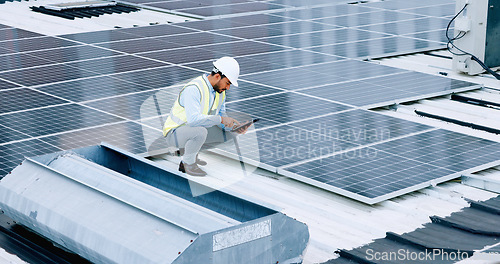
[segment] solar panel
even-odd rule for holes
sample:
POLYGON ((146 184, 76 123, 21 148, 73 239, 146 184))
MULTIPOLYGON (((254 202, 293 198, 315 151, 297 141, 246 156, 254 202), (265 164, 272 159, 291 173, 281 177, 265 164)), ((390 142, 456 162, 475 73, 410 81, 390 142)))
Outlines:
POLYGON ((365 62, 354 60, 346 60, 342 61, 338 61, 329 63, 315 64, 303 67, 301 69, 314 72, 320 75, 324 75, 333 78, 346 78, 352 80, 364 79, 371 77, 388 75, 407 71, 397 68, 391 67, 369 62, 365 62))
POLYGON ((349 14, 334 17, 320 18, 311 20, 315 22, 346 27, 357 27, 365 25, 378 24, 391 22, 395 21, 399 21, 423 18, 423 16, 416 14, 412 14, 386 10, 382 11, 375 10, 375 11, 365 13, 349 14))
POLYGON ((100 58, 91 60, 72 62, 65 64, 57 64, 35 68, 22 69, 8 72, 0 73, 0 77, 7 80, 27 86, 44 84, 94 76, 102 74, 110 74, 149 68, 165 66, 165 64, 163 63, 131 56, 113 56, 115 57, 100 58))
MULTIPOLYGON (((159 4, 159 1, 151 0, 131 0, 130 2, 136 3, 140 3, 145 4, 151 6, 158 6, 159 8, 163 8, 171 10, 176 10, 184 8, 192 8, 219 5, 221 4, 221 2, 208 0, 202 1, 191 1, 193 0, 186 1, 182 0, 176 1, 165 1, 159 4), (158 5, 162 3, 164 5, 158 5)), ((233 4, 237 3, 252 2, 248 0, 226 0, 223 4, 233 4)))
POLYGON ((74 46, 79 44, 74 42, 53 37, 44 36, 44 37, 24 39, 18 39, 2 42, 2 47, 8 49, 12 50, 14 52, 25 52, 45 49, 65 47, 74 46))
MULTIPOLYGON (((325 54, 329 54, 356 59, 371 59, 393 55, 397 55, 405 52, 410 52, 423 51, 443 48, 443 43, 428 41, 421 39, 411 39, 412 35, 408 35, 408 38, 399 36, 386 37, 375 39, 371 39, 353 42, 337 44, 332 44, 316 47, 306 48, 309 50, 325 54)), ((428 38, 432 41, 436 39, 428 38)))
MULTIPOLYGON (((252 56, 244 55, 246 56, 240 56, 235 58, 240 66, 240 74, 246 74, 263 71, 284 68, 283 66, 274 63, 261 61, 260 60, 252 59, 252 56)), ((207 72, 212 71, 214 59, 202 61, 191 63, 183 64, 183 66, 193 68, 199 70, 203 72, 207 72)))
MULTIPOLYGON (((261 62, 255 66, 259 66, 262 65, 263 67, 261 71, 265 71, 277 69, 281 69, 302 66, 314 64, 318 64, 326 62, 330 62, 340 60, 344 60, 346 59, 341 57, 330 55, 321 54, 314 52, 302 50, 294 49, 292 50, 287 50, 275 52, 259 54, 251 55, 246 55, 240 58, 246 58, 256 60, 261 62), (267 64, 273 64, 272 68, 269 69, 265 68, 267 64)), ((241 69, 244 74, 249 73, 245 69, 241 69)))
POLYGON ((17 39, 30 38, 44 36, 41 34, 21 29, 15 28, 8 28, 0 30, 0 41, 10 40, 17 39))
MULTIPOLYGON (((16 131, 8 128, 2 125, 0 125, 0 132, 2 136, 0 138, 0 144, 1 144, 13 141, 18 141, 20 140, 29 138, 29 136, 16 131)), ((0 173, 0 177, 4 175, 0 173)))
POLYGON ((155 0, 129 0, 129 2, 138 4, 142 4, 152 2, 158 2, 155 0))
POLYGON ((240 27, 246 25, 235 21, 234 17, 230 19, 222 19, 200 20, 195 20, 186 22, 181 24, 182 26, 187 28, 206 31, 213 30, 228 28, 235 27, 240 27))
POLYGON ((329 76, 312 72, 302 68, 287 68, 273 71, 252 73, 242 76, 242 79, 254 82, 262 85, 266 85, 280 89, 287 90, 295 90, 318 86, 339 82, 347 81, 349 79, 335 76, 329 76))
POLYGON ((210 6, 210 4, 205 2, 200 1, 196 2, 192 1, 167 1, 165 2, 149 3, 145 5, 169 10, 173 10, 187 8, 194 8, 199 7, 210 6))
MULTIPOLYGON (((265 37, 272 36, 281 35, 283 34, 279 29, 275 29, 269 28, 267 24, 263 25, 249 26, 226 29, 218 30, 213 31, 213 32, 226 35, 236 36, 241 38, 252 39, 260 38, 265 37)), ((289 23, 284 23, 287 24, 289 23)))
MULTIPOLYGON (((327 56, 317 53, 299 50, 285 50, 276 52, 263 53, 255 55, 247 55, 236 57, 237 60, 240 66, 240 74, 243 75, 254 73, 270 71, 284 69, 292 67, 328 62, 346 59, 335 56, 327 56)), ((210 71, 213 67, 213 60, 207 60, 205 61, 183 64, 183 66, 195 68, 204 72, 210 71)))
POLYGON ((66 105, 62 105, 14 113, 9 113, 2 115, 2 121, 4 125, 19 132, 27 134, 33 137, 48 135, 73 130, 96 126, 123 121, 123 119, 95 110, 76 104, 68 104, 66 105))
POLYGON ((45 94, 26 88, 22 88, 20 89, 16 89, 4 91, 0 91, 0 98, 2 98, 2 106, 0 109, 0 114, 4 113, 20 111, 28 109, 42 107, 52 105, 67 103, 67 101, 45 94))
MULTIPOLYGON (((256 2, 253 0, 225 0, 224 4, 234 4, 239 3, 256 2)), ((202 0, 212 6, 221 5, 221 2, 218 0, 202 0)), ((195 2, 200 1, 198 0, 194 0, 194 3, 195 2)), ((189 0, 189 1, 193 1, 193 0, 189 0)))
POLYGON ((161 24, 157 25, 141 27, 125 28, 121 30, 121 32, 141 37, 152 37, 167 36, 179 34, 192 33, 197 31, 184 27, 180 27, 175 25, 167 24, 161 24))
POLYGON ((404 12, 436 17, 440 18, 454 16, 455 14, 455 8, 456 4, 453 2, 448 4, 436 5, 428 7, 421 7, 409 9, 405 9, 404 12))
POLYGON ((8 82, 4 80, 0 79, 0 91, 3 90, 15 88, 20 87, 20 86, 10 82, 8 82))
POLYGON ((176 44, 171 42, 156 40, 158 39, 144 38, 139 39, 125 40, 124 41, 108 42, 97 45, 104 48, 105 48, 119 51, 132 54, 135 53, 152 51, 165 49, 169 49, 182 47, 182 45, 176 44))
POLYGON ((270 24, 284 22, 292 22, 297 20, 297 19, 281 17, 273 15, 274 14, 250 14, 252 15, 241 14, 240 16, 236 16, 227 19, 229 20, 236 23, 240 23, 246 25, 255 25, 270 24))
POLYGON ((151 89, 166 88, 171 86, 175 86, 181 84, 186 84, 190 80, 200 75, 201 71, 193 70, 176 66, 166 66, 164 67, 127 72, 123 73, 113 74, 113 78, 115 78, 132 83, 137 84, 137 89, 144 90, 148 87, 151 89))
POLYGON ((278 93, 283 91, 278 89, 277 89, 256 84, 243 81, 240 81, 240 87, 231 87, 230 89, 226 94, 226 102, 231 102, 238 101, 246 99, 253 98, 260 96, 268 95, 278 93))
POLYGON ((430 93, 440 91, 446 91, 453 90, 465 87, 477 87, 476 84, 458 80, 437 76, 429 76, 425 74, 417 72, 404 72, 404 73, 386 76, 379 77, 370 79, 369 83, 388 86, 388 83, 390 83, 390 88, 404 91, 408 91, 416 93, 430 93))
POLYGON ((357 29, 372 31, 391 34, 396 35, 402 35, 421 32, 432 31, 430 30, 441 29, 446 28, 450 20, 441 18, 431 17, 426 17, 417 19, 400 21, 362 26, 357 27, 357 29))
POLYGON ((131 120, 136 120, 153 117, 164 114, 168 114, 182 86, 178 86, 180 87, 174 91, 170 91, 165 89, 161 91, 156 90, 119 96, 85 103, 86 106, 119 116, 131 120))
MULTIPOLYGON (((311 4, 312 3, 306 0, 271 0, 270 2, 278 4, 288 5, 293 6, 300 7, 307 6, 311 4)), ((320 5, 322 6, 328 4, 343 4, 347 2, 348 1, 342 0, 317 0, 313 2, 316 7, 316 5, 320 5)))
POLYGON ((272 45, 264 43, 252 41, 239 41, 237 42, 233 42, 204 46, 203 49, 208 50, 222 54, 227 54, 224 56, 239 56, 253 54, 263 53, 284 50, 286 48, 275 45, 272 45))
POLYGON ((0 55, 8 54, 13 53, 15 53, 11 50, 5 49, 1 47, 0 48, 0 55))
POLYGON ((425 125, 368 111, 362 110, 352 110, 307 120, 290 124, 290 126, 317 133, 317 134, 331 138, 350 142, 359 145, 365 145, 400 137, 432 129, 432 127, 425 125))
POLYGON ((146 132, 154 133, 155 131, 149 128, 145 127, 133 122, 122 122, 120 123, 108 125, 59 134, 42 138, 41 140, 61 149, 70 149, 79 148, 84 146, 97 145, 102 142, 106 142, 125 150, 137 154, 141 154, 147 152, 142 130, 146 130, 146 132))
POLYGON ((194 62, 207 60, 211 60, 215 58, 223 56, 223 55, 217 52, 200 48, 192 47, 185 48, 181 48, 173 50, 165 50, 143 53, 140 54, 141 56, 158 60, 169 63, 176 64, 190 63, 194 62))
POLYGON ((436 177, 441 178, 454 173, 448 170, 422 163, 409 159, 402 158, 392 154, 383 152, 379 152, 371 148, 367 148, 335 155, 292 167, 279 170, 288 177, 292 177, 362 202, 372 204, 397 196, 397 191, 409 192, 430 186, 428 182, 436 177), (415 189, 409 190, 407 188, 415 187, 415 189), (426 186, 417 186, 422 184, 426 186))
POLYGON ((403 138, 373 146, 376 149, 438 167, 447 169, 454 172, 460 172, 498 160, 500 152, 500 144, 492 141, 444 130, 436 130, 425 133, 403 138))
POLYGON ((499 164, 498 157, 500 150, 500 144, 495 142, 464 135, 457 133, 438 129, 378 144, 353 151, 335 154, 330 157, 320 159, 289 167, 284 168, 280 171, 285 175, 301 180, 366 203, 372 204, 451 179, 458 177, 465 171, 473 171, 499 164))
POLYGON ((398 98, 407 98, 412 96, 413 94, 407 92, 380 86, 379 85, 371 84, 369 80, 363 81, 353 81, 313 88, 299 91, 302 93, 318 96, 332 100, 351 104, 357 106, 370 106, 379 102, 387 105, 396 103, 398 98))
MULTIPOLYGON (((363 110, 352 110, 299 121, 305 116, 293 116, 297 120, 292 120, 290 124, 276 126, 276 122, 282 123, 289 122, 288 116, 281 118, 282 110, 271 105, 272 109, 278 109, 276 114, 262 113, 252 114, 252 116, 259 116, 264 120, 270 120, 274 121, 268 125, 260 124, 258 132, 252 131, 257 135, 243 135, 238 138, 240 150, 244 153, 243 159, 249 160, 254 164, 275 171, 282 167, 289 167, 296 163, 304 163, 310 160, 314 160, 333 155, 367 155, 373 153, 372 149, 363 149, 361 153, 360 147, 372 145, 381 142, 430 130, 434 128, 428 126, 363 110), (269 117, 262 118, 265 114, 269 117)), ((234 144, 228 143, 217 147, 216 151, 237 158, 238 154, 234 144)), ((302 107, 308 115, 313 113, 302 107)), ((322 113, 314 113, 318 115, 322 113)))
MULTIPOLYGON (((324 155, 328 155, 343 149, 354 148, 356 144, 349 142, 318 135, 312 132, 286 125, 272 127, 262 130, 253 131, 237 138, 238 144, 244 160, 249 163, 274 171, 279 167, 290 164, 311 159, 316 159, 324 155)), ((217 145, 213 151, 236 158, 238 158, 238 152, 233 142, 228 142, 223 144, 217 145)), ((254 124, 257 127, 260 121, 254 124)))
POLYGON ((446 30, 444 29, 439 29, 441 30, 436 30, 423 32, 408 34, 407 34, 403 36, 408 37, 420 39, 432 41, 436 42, 447 43, 446 30))
POLYGON ((63 81, 87 77, 97 75, 91 72, 82 70, 68 65, 62 64, 54 64, 56 65, 51 65, 34 68, 30 68, 15 70, 7 72, 0 72, 0 78, 13 82, 20 85, 31 86, 63 81))
POLYGON ((87 32, 83 33, 71 34, 61 35, 60 37, 76 41, 83 43, 91 44, 123 40, 127 40, 131 39, 140 38, 140 36, 125 33, 123 30, 106 30, 108 31, 87 32))
POLYGON ((283 50, 284 48, 278 46, 255 42, 247 41, 236 41, 238 42, 233 42, 218 44, 208 45, 201 47, 191 47, 168 50, 157 51, 153 52, 141 53, 141 56, 175 64, 182 64, 200 61, 212 60, 219 57, 226 56, 240 56, 249 54, 270 52, 274 51, 283 50))
MULTIPOLYGON (((258 41, 262 41, 268 43, 290 47, 299 48, 305 48, 317 46, 330 45, 339 44, 337 43, 353 42, 361 40, 380 38, 389 36, 390 35, 378 33, 345 28, 346 29, 341 29, 307 33, 265 38, 258 39, 258 41)), ((342 55, 340 54, 330 53, 333 55, 342 55)))
MULTIPOLYGON (((354 5, 338 4, 340 5, 324 6, 313 8, 307 8, 282 12, 278 12, 272 13, 272 15, 285 17, 298 19, 303 20, 307 20, 319 18, 331 17, 344 15, 349 14, 372 12, 377 9, 369 8, 358 4, 354 5)), ((298 1, 303 3, 303 1, 301 0, 298 1)))
POLYGON ((53 63, 61 63, 89 59, 119 55, 120 53, 114 51, 106 50, 101 48, 90 46, 85 45, 81 46, 76 46, 45 50, 35 51, 27 53, 31 56, 35 56, 39 58, 42 58, 53 63))
POLYGON ((413 8, 433 6, 437 6, 438 5, 454 3, 454 1, 450 0, 435 0, 437 1, 431 0, 413 1, 399 0, 393 0, 389 1, 385 1, 369 3, 364 4, 364 6, 378 8, 393 10, 401 10, 413 8))
POLYGON ((330 25, 323 24, 306 21, 294 21, 290 22, 269 24, 255 25, 226 29, 212 31, 215 33, 223 34, 242 38, 251 39, 275 36, 284 35, 304 33, 309 32, 330 30, 339 28, 338 26, 330 25))
POLYGON ((376 77, 359 81, 351 81, 302 90, 299 92, 307 94, 365 108, 370 108, 408 101, 414 100, 434 95, 448 94, 454 91, 460 91, 471 90, 481 88, 475 84, 437 76, 428 76, 422 73, 410 72, 404 72, 402 73, 394 74, 381 77, 376 77))
POLYGON ((81 102, 110 97, 147 90, 151 90, 151 88, 129 82, 108 76, 103 76, 99 77, 95 77, 53 84, 45 85, 36 88, 36 90, 51 94, 57 95, 59 97, 75 102, 81 102))
POLYGON ((288 68, 280 70, 242 75, 242 79, 252 81, 261 84, 288 90, 297 90, 320 86, 329 85, 350 80, 360 79, 403 72, 405 70, 380 65, 372 63, 350 60, 344 60, 319 64, 315 64, 294 68, 288 68), (299 83, 297 80, 301 80, 299 83))
POLYGON ((62 150, 58 148, 42 141, 37 139, 31 139, 33 140, 28 140, 6 144, 4 145, 0 145, 0 177, 2 177, 9 173, 13 169, 22 162, 25 157, 30 157, 56 152, 62 150))
POLYGON ((248 3, 241 3, 226 5, 213 6, 209 6, 197 8, 191 8, 179 9, 177 10, 185 13, 192 14, 204 17, 218 16, 225 15, 251 12, 285 8, 286 6, 275 4, 259 2, 250 2, 248 3))
POLYGON ((110 74, 123 72, 157 67, 161 67, 167 65, 164 63, 155 61, 137 57, 128 55, 124 55, 120 56, 117 56, 81 61, 67 63, 66 65, 74 67, 84 71, 93 72, 96 74, 110 74))
POLYGON ((141 27, 101 31, 72 34, 61 35, 60 37, 80 42, 85 43, 91 44, 125 40, 149 37, 167 36, 172 35, 190 33, 196 32, 195 30, 184 27, 175 26, 175 25, 164 24, 162 25, 157 25, 141 27))
MULTIPOLYGON (((0 25, 0 54, 9 54, 0 56, 0 95, 8 100, 1 112, 0 133, 4 135, 0 141, 0 172, 7 172, 22 158, 18 153, 34 154, 97 144, 106 141, 135 153, 143 153, 161 139, 161 127, 180 88, 191 79, 212 69, 212 60, 224 56, 235 56, 241 65, 241 85, 227 92, 227 112, 242 112, 262 119, 254 125, 259 130, 248 133, 258 137, 256 141, 242 136, 240 145, 251 152, 255 164, 366 202, 372 203, 428 185, 428 180, 439 181, 450 178, 459 171, 493 162, 497 144, 445 131, 363 110, 354 110, 352 105, 366 108, 478 88, 476 85, 351 59, 392 55, 444 47, 442 32, 454 10, 451 0, 400 1, 394 0, 374 3, 340 4, 330 1, 309 2, 304 0, 277 0, 264 2, 231 0, 225 5, 213 0, 200 2, 190 1, 161 2, 162 6, 169 6, 182 12, 207 16, 220 15, 227 17, 181 23, 84 33, 52 37, 0 25), (430 144, 412 145, 411 140, 438 142, 430 144), (485 152, 491 147, 493 155, 485 152)), ((235 157, 234 145, 218 147, 220 151, 235 157)), ((131 0, 156 6, 158 2, 142 0, 131 0)))
POLYGON ((15 53, 17 54, 12 54, 0 56, 0 71, 19 69, 23 68, 44 65, 52 63, 47 60, 27 54, 21 53, 15 53))
POLYGON ((226 107, 228 110, 235 111, 244 112, 254 117, 279 123, 283 123, 294 122, 303 119, 351 109, 351 107, 336 103, 326 101, 319 99, 288 92, 283 92, 285 93, 274 94, 267 96, 258 97, 236 102, 227 103, 226 107))
POLYGON ((178 44, 184 47, 189 46, 189 47, 209 45, 214 44, 230 42, 239 40, 240 39, 230 36, 222 36, 218 34, 214 34, 206 32, 195 32, 197 33, 192 33, 175 35, 155 38, 158 40, 170 42, 178 44))

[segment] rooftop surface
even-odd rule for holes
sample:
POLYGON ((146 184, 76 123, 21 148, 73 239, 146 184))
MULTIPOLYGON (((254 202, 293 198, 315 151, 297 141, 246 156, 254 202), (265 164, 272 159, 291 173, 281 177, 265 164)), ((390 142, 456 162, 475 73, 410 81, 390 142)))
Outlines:
MULTIPOLYGON (((2 63, 0 74, 0 92, 5 100, 0 113, 0 129, 4 131, 0 146, 2 158, 0 170, 4 176, 26 157, 106 142, 147 157, 147 148, 158 132, 158 112, 152 112, 145 103, 153 94, 165 96, 165 103, 175 98, 176 92, 182 83, 210 69, 211 61, 223 55, 235 56, 242 66, 242 86, 228 92, 228 105, 243 105, 239 111, 252 106, 252 98, 273 97, 278 104, 285 94, 293 107, 310 99, 297 113, 291 112, 285 121, 280 116, 262 121, 256 129, 272 129, 280 124, 295 125, 297 120, 309 120, 311 113, 320 117, 336 111, 367 111, 380 115, 486 140, 493 146, 500 138, 497 134, 417 115, 415 110, 442 115, 449 118, 500 129, 498 109, 450 100, 452 91, 464 96, 500 103, 500 84, 489 75, 471 76, 455 73, 451 68, 450 54, 444 50, 444 28, 455 12, 454 1, 386 1, 350 4, 342 2, 320 1, 312 5, 302 1, 232 1, 222 4, 212 0, 214 7, 193 6, 189 1, 174 1, 133 3, 145 8, 135 13, 106 15, 85 19, 66 20, 30 11, 29 6, 68 1, 8 2, 0 5, 0 51, 2 63), (420 75, 418 80, 431 80, 428 84, 407 84, 416 92, 391 81, 393 76, 420 75), (443 92, 438 84, 444 81, 460 83, 443 92), (325 112, 310 110, 317 102, 329 107, 325 112), (346 91, 346 86, 353 93, 349 95, 330 91, 346 91)), ((311 236, 303 263, 321 263, 340 257, 335 251, 353 249, 385 237, 387 231, 399 234, 408 233, 431 222, 430 216, 446 217, 468 206, 468 200, 482 201, 498 196, 492 189, 471 187, 457 180, 445 181, 370 205, 277 173, 279 166, 260 160, 265 165, 255 169, 250 157, 244 173, 238 161, 214 151, 200 154, 210 165, 206 167, 209 177, 189 180, 240 194, 253 201, 280 208, 283 213, 308 225, 311 236)), ((12 244, 0 244, 8 253, 0 253, 0 258, 19 263, 17 257, 35 263, 37 253, 29 253, 12 244)), ((179 157, 168 155, 154 155, 152 160, 174 171, 178 169, 179 157)), ((498 167, 489 166, 473 175, 497 181, 500 175, 498 167)), ((49 247, 58 256, 66 260, 74 258, 49 247)), ((3 215, 2 227, 12 228, 12 223, 3 215)), ((13 241, 4 232, 3 241, 13 241)), ((299 165, 303 161, 297 160, 288 164, 299 165)), ((256 107, 250 114, 260 113, 256 107)), ((34 237, 25 235, 32 242, 34 237)))

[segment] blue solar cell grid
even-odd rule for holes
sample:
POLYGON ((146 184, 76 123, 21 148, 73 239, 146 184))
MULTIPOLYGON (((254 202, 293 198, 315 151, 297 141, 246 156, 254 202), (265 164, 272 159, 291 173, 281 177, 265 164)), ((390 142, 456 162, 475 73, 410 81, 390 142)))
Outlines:
MULTIPOLYGON (((255 162, 293 174, 353 195, 370 203, 404 190, 410 190, 431 179, 446 179, 449 175, 494 161, 498 153, 497 144, 471 137, 457 134, 355 108, 368 108, 430 95, 443 94, 479 88, 472 84, 389 67, 358 60, 444 48, 443 30, 454 13, 454 3, 449 0, 404 1, 396 0, 368 3, 347 4, 343 1, 274 0, 270 1, 230 0, 221 5, 219 1, 168 1, 130 0, 134 3, 177 11, 201 19, 189 22, 50 36, 0 24, 0 94, 3 101, 0 111, 0 177, 9 171, 26 156, 32 156, 60 150, 108 142, 135 153, 147 153, 149 140, 161 138, 161 124, 180 88, 191 79, 212 69, 212 60, 224 56, 234 56, 241 64, 240 88, 232 87, 227 96, 227 111, 246 113, 262 120, 255 124, 260 154, 255 162), (389 137, 360 137, 360 132, 384 130, 389 131, 389 137), (379 156, 354 160, 338 153, 356 154, 379 153, 379 156), (286 138, 282 132, 315 135, 315 138, 286 138), (315 129, 318 124, 324 124, 330 133, 315 129), (300 150, 304 152, 290 155, 289 151, 300 150)), ((253 144, 242 137, 241 146, 253 144)))
POLYGON ((319 182, 319 185, 337 192, 348 191, 346 195, 370 204, 376 203, 417 189, 422 188, 454 178, 459 177, 461 173, 480 168, 486 164, 496 164, 500 163, 498 159, 500 152, 500 143, 494 142, 440 129, 422 133, 373 145, 368 147, 346 152, 334 154, 323 158, 293 166, 284 168, 285 174, 290 173, 289 176, 300 178, 302 177, 319 182))

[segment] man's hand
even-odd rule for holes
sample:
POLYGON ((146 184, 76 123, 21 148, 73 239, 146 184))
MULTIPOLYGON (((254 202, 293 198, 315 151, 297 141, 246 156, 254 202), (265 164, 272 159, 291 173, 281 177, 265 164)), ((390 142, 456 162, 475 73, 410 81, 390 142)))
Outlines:
POLYGON ((237 132, 239 134, 245 134, 250 126, 246 126, 244 127, 243 127, 239 129, 238 129, 234 132, 237 132))
POLYGON ((239 125, 239 122, 236 120, 230 117, 224 116, 225 117, 221 117, 221 122, 224 126, 228 128, 232 128, 237 125, 239 125))
POLYGON ((244 123, 239 125, 239 128, 231 130, 233 131, 231 132, 235 132, 239 134, 245 134, 249 128, 252 124, 252 121, 248 121, 244 123))

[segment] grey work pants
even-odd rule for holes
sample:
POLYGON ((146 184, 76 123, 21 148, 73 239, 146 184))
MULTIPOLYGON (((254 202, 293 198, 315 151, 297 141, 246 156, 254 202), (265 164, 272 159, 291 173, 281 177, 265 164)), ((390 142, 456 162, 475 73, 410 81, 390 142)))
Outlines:
POLYGON ((191 164, 195 163, 197 154, 204 145, 216 143, 222 143, 234 138, 231 132, 227 132, 223 130, 218 126, 214 126, 209 128, 201 127, 191 127, 186 125, 177 128, 166 136, 166 141, 169 146, 175 146, 178 148, 184 148, 184 154, 182 158, 182 161, 187 164, 191 164))

